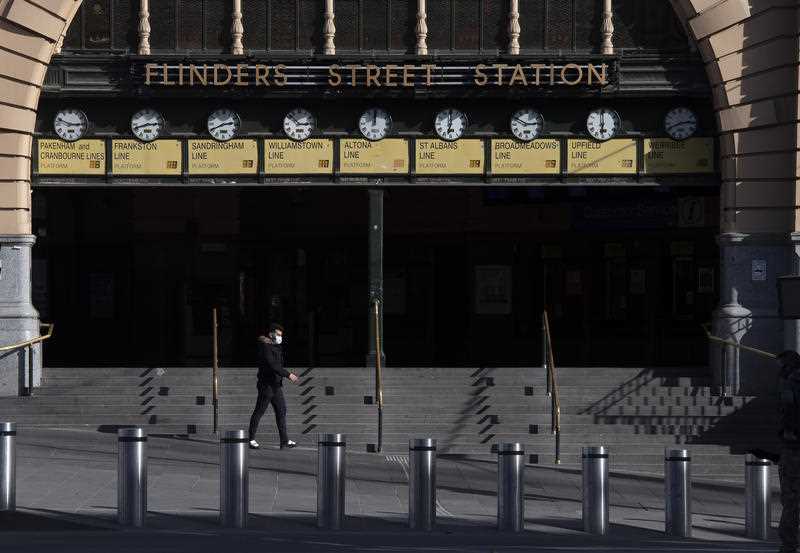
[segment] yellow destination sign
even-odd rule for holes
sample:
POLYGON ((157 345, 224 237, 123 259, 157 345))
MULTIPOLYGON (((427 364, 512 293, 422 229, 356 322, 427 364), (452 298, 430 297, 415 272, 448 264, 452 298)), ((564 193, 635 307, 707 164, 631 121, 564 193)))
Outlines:
POLYGON ((234 175, 257 174, 258 149, 256 140, 239 139, 226 142, 220 142, 213 140, 188 140, 189 168, 189 174, 208 175, 234 175))
POLYGON ((386 139, 373 142, 362 139, 341 139, 339 157, 340 163, 340 172, 344 174, 407 174, 409 170, 408 142, 404 139, 386 139))
POLYGON ((540 139, 527 142, 522 142, 511 139, 492 139, 491 144, 491 152, 492 174, 503 175, 546 174, 558 174, 560 170, 560 142, 556 139, 540 139))
POLYGON ((712 138, 698 137, 680 141, 676 141, 667 138, 651 139, 644 139, 644 172, 648 174, 672 174, 711 173, 714 169, 714 147, 712 138))
POLYGON ((465 139, 451 142, 435 139, 421 139, 416 141, 416 173, 433 175, 440 174, 484 174, 484 142, 479 139, 465 139))
POLYGON ((106 161, 105 144, 104 140, 89 139, 70 142, 54 139, 38 139, 38 174, 74 175, 104 175, 106 170, 106 161))
POLYGON ((177 140, 158 140, 146 143, 135 140, 112 140, 112 174, 117 175, 168 175, 180 176, 182 168, 182 155, 181 142, 177 140))
POLYGON ((300 142, 287 139, 265 139, 264 166, 267 174, 299 175, 304 174, 331 174, 333 170, 333 141, 326 139, 311 139, 300 142))
POLYGON ((637 152, 635 139, 613 139, 603 142, 586 139, 573 139, 568 141, 567 164, 567 171, 571 174, 598 174, 602 175, 623 174, 635 174, 637 170, 637 152))

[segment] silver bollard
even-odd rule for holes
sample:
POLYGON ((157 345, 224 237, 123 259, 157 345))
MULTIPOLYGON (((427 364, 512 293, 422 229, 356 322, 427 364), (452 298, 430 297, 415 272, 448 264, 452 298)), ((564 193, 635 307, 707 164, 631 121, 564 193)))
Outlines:
POLYGON ((318 441, 317 503, 317 527, 336 530, 341 528, 345 509, 345 461, 346 443, 344 434, 320 434, 318 441))
POLYGON ((498 449, 498 477, 497 484, 498 488, 497 523, 498 530, 502 531, 521 532, 524 528, 524 473, 525 463, 523 446, 519 443, 501 443, 498 449))
POLYGON ((745 482, 746 496, 745 500, 746 530, 746 536, 752 539, 767 540, 769 536, 771 517, 770 460, 761 459, 752 455, 747 455, 745 463, 745 482))
POLYGON ((609 503, 608 462, 609 454, 607 448, 600 446, 582 448, 582 469, 583 491, 582 514, 584 531, 592 534, 605 535, 608 529, 609 519, 609 503))
POLYGON ((140 527, 144 526, 147 504, 147 437, 145 431, 140 428, 124 428, 118 430, 118 480, 117 484, 118 506, 118 522, 123 525, 140 527))
POLYGON ((433 439, 415 439, 409 441, 409 528, 420 530, 432 530, 436 517, 436 456, 437 442, 433 439))
POLYGON ((237 528, 246 528, 249 508, 248 449, 249 438, 244 430, 226 431, 220 441, 220 522, 224 527, 237 528))
POLYGON ((16 507, 16 424, 11 422, 4 422, 0 424, 0 512, 10 512, 15 511, 16 507))
POLYGON ((677 537, 691 537, 691 495, 690 458, 688 450, 680 449, 665 448, 665 533, 670 536, 677 537))

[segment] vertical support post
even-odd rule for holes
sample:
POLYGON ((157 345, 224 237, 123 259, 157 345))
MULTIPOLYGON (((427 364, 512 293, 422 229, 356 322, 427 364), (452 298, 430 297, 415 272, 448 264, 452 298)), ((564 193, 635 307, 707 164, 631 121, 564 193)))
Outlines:
POLYGON ((217 308, 212 308, 212 336, 213 342, 212 349, 213 353, 212 366, 212 396, 213 418, 213 431, 216 435, 218 431, 218 325, 217 308))
POLYGON ((691 488, 690 465, 691 458, 687 449, 679 449, 665 448, 665 535, 676 537, 691 537, 691 488))
POLYGON ((510 0, 509 23, 509 54, 514 55, 519 55, 520 51, 519 36, 520 38, 521 30, 519 20, 520 16, 519 11, 519 0, 510 0))
POLYGON ((608 528, 609 517, 608 460, 608 450, 604 446, 582 448, 582 470, 583 490, 582 513, 584 531, 591 534, 606 535, 608 528))
POLYGON ((335 17, 334 0, 325 0, 325 6, 323 32, 324 40, 324 55, 336 55, 335 40, 335 34, 336 30, 334 21, 335 17))
POLYGON ((12 512, 16 510, 16 424, 11 422, 0 423, 0 512, 12 512))
POLYGON ((437 441, 433 439, 414 439, 409 441, 409 526, 411 529, 431 531, 436 520, 436 475, 437 441))
POLYGON ((769 539, 771 516, 770 461, 758 458, 750 454, 746 457, 745 468, 745 485, 746 493, 745 504, 746 534, 748 538, 763 540, 769 539))
POLYGON ((147 453, 146 448, 147 436, 142 428, 124 428, 118 430, 118 480, 117 484, 118 514, 118 522, 122 525, 140 527, 144 526, 147 507, 147 453))
POLYGON ((614 54, 613 37, 614 28, 613 23, 613 17, 612 0, 604 0, 603 8, 601 34, 602 38, 601 53, 605 55, 610 55, 614 54))
POLYGON ((248 437, 244 430, 225 431, 224 435, 220 440, 220 521, 222 526, 232 528, 245 528, 247 523, 249 504, 248 453, 248 437))
POLYGON ((149 19, 149 0, 140 0, 139 22, 138 29, 139 40, 138 55, 151 55, 150 42, 150 37, 151 29, 149 19))
POLYGON ((524 449, 521 443, 501 443, 498 449, 498 468, 497 495, 498 499, 497 512, 497 529, 503 531, 520 532, 524 530, 524 470, 525 466, 524 455, 524 449))
POLYGON ((379 188, 373 188, 368 191, 369 197, 368 261, 369 278, 368 317, 368 349, 366 366, 376 366, 376 357, 380 346, 381 363, 385 365, 385 357, 383 345, 383 312, 380 308, 378 326, 374 322, 375 318, 373 312, 376 301, 379 305, 383 305, 383 222, 384 190, 379 188))
POLYGON ((427 38, 428 33, 426 7, 426 0, 417 0, 417 21, 415 30, 417 42, 416 45, 416 54, 421 56, 424 55, 428 55, 427 38))
POLYGON ((344 434, 320 434, 318 441, 317 499, 317 527, 322 528, 336 530, 341 528, 345 512, 345 462, 346 442, 344 434))
POLYGON ((231 50, 231 54, 236 55, 244 55, 244 51, 242 39, 243 39, 244 30, 242 22, 242 0, 233 0, 233 4, 231 30, 232 43, 231 50))

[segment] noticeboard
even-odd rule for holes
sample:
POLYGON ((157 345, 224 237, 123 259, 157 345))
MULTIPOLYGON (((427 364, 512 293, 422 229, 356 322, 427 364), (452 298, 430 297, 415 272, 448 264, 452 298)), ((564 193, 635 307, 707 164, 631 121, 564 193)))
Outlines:
POLYGON ((568 174, 589 175, 632 175, 637 173, 637 151, 635 139, 613 139, 603 142, 586 139, 569 139, 567 143, 567 170, 568 174))
POLYGON ((333 141, 329 139, 309 139, 301 142, 288 139, 266 139, 264 151, 264 169, 267 174, 290 175, 330 175, 333 171, 333 141))
POLYGON ((106 171, 106 160, 105 141, 98 139, 87 139, 70 142, 57 139, 40 139, 36 142, 38 147, 37 160, 37 170, 39 174, 56 175, 104 175, 106 171))
POLYGON ((484 142, 480 139, 463 139, 450 142, 437 139, 417 139, 416 144, 416 173, 423 175, 481 175, 484 171, 484 142))
POLYGON ((187 144, 189 160, 189 175, 241 175, 256 174, 258 167, 258 149, 256 140, 248 139, 238 139, 225 142, 220 142, 213 140, 189 140, 187 144))
POLYGON ((708 137, 696 137, 681 141, 677 141, 667 138, 644 138, 643 146, 644 174, 692 174, 711 173, 714 169, 714 150, 713 139, 708 137))
POLYGON ((339 146, 339 159, 340 165, 339 169, 342 174, 358 174, 362 175, 371 174, 381 175, 386 174, 407 174, 409 170, 409 162, 408 143, 406 139, 385 139, 378 141, 371 141, 364 139, 341 139, 339 146))
POLYGON ((556 139, 539 139, 528 142, 523 142, 511 139, 492 139, 490 144, 491 152, 492 174, 503 175, 548 174, 554 175, 560 173, 560 141, 556 139))
POLYGON ((136 140, 113 140, 111 145, 112 171, 113 175, 147 175, 180 176, 182 169, 182 149, 180 140, 157 140, 147 143, 136 140))

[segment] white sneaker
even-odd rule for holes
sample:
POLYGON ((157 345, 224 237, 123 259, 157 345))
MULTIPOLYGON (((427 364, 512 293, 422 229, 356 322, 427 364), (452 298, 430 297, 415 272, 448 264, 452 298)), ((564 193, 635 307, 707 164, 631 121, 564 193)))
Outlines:
POLYGON ((249 447, 252 449, 259 449, 260 447, 259 443, 255 440, 250 440, 249 443, 249 447))
POLYGON ((290 440, 284 444, 281 444, 280 449, 290 449, 296 447, 296 442, 290 440))

